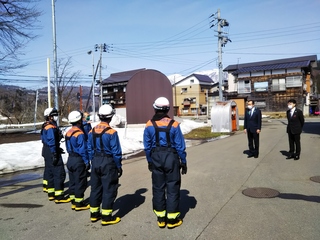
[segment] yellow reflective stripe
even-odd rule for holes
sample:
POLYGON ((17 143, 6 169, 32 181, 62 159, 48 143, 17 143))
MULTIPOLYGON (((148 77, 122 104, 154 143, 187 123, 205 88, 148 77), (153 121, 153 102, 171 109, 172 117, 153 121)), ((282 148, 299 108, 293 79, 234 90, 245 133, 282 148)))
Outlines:
POLYGON ((75 195, 69 195, 69 197, 72 201, 73 200, 75 199, 75 195))
POLYGON ((53 188, 48 188, 48 193, 54 193, 55 191, 55 189, 53 188))
POLYGON ((83 201, 85 199, 81 198, 74 198, 75 202, 77 202, 78 203, 83 201))
POLYGON ((111 215, 112 213, 112 209, 102 209, 102 213, 100 214, 105 215, 111 215))
POLYGON ((158 211, 154 210, 154 214, 155 213, 157 217, 165 217, 166 215, 166 210, 162 211, 158 211))
POLYGON ((100 208, 98 207, 90 207, 90 212, 93 213, 101 211, 100 210, 100 208))
POLYGON ((180 212, 175 212, 177 213, 168 213, 167 216, 168 219, 176 219, 178 216, 179 218, 180 212))
POLYGON ((55 196, 60 196, 64 194, 64 191, 62 190, 56 190, 55 192, 55 196))
POLYGON ((46 185, 48 184, 48 181, 47 180, 43 180, 43 184, 46 185))

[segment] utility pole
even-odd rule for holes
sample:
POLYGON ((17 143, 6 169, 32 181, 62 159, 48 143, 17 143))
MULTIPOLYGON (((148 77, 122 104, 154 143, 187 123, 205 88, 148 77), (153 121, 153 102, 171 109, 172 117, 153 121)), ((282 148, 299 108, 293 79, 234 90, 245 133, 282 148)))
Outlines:
MULTIPOLYGON (((102 83, 102 53, 104 52, 108 52, 109 48, 109 47, 110 46, 105 43, 101 44, 95 44, 95 51, 98 51, 99 48, 100 52, 100 57, 99 64, 100 62, 99 71, 99 80, 96 82, 101 85, 102 83)), ((102 88, 101 86, 100 88, 100 100, 101 100, 100 104, 102 105, 102 88)), ((93 90, 93 94, 94 96, 94 92, 93 90)))
POLYGON ((34 120, 34 130, 36 130, 36 125, 37 117, 36 119, 37 113, 37 109, 38 95, 38 90, 36 90, 36 94, 35 105, 34 120))
MULTIPOLYGON (((92 104, 93 118, 93 122, 95 122, 95 114, 96 116, 95 109, 95 99, 94 92, 95 80, 95 76, 94 59, 94 55, 93 51, 89 50, 91 51, 86 52, 90 55, 92 54, 92 85, 91 90, 89 96, 90 99, 90 95, 93 90, 92 100, 92 104)), ((89 98, 87 102, 86 110, 87 112, 87 109, 89 98)))
MULTIPOLYGON (((53 46, 54 64, 54 77, 55 95, 55 107, 59 113, 59 111, 58 86, 58 82, 57 77, 58 79, 57 59, 57 52, 56 35, 56 29, 55 12, 55 0, 52 0, 52 15, 53 33, 53 46)), ((58 119, 57 124, 59 127, 59 121, 58 119)))
POLYGON ((218 9, 217 13, 211 15, 210 18, 213 17, 213 20, 211 21, 212 25, 209 27, 211 28, 216 25, 217 25, 217 31, 215 31, 219 34, 214 36, 218 37, 218 58, 219 78, 219 101, 222 101, 223 99, 222 84, 223 86, 223 73, 222 54, 222 47, 226 47, 225 46, 228 41, 232 42, 231 41, 226 35, 222 35, 222 34, 226 34, 228 33, 224 33, 222 30, 223 27, 229 26, 229 24, 226 19, 221 19, 220 14, 220 9, 218 9), (216 17, 214 16, 217 15, 216 17))

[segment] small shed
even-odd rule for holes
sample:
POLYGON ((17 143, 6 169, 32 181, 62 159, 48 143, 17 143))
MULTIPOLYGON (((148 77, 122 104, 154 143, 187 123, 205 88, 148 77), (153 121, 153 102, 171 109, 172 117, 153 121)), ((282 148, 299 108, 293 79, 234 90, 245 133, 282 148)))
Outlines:
POLYGON ((173 99, 172 88, 170 80, 162 73, 156 70, 150 69, 145 69, 135 73, 130 79, 127 84, 126 99, 126 115, 128 124, 139 124, 146 123, 154 114, 153 104, 157 97, 165 97, 169 100, 170 104, 170 110, 168 113, 169 117, 173 118, 173 99))
POLYGON ((211 109, 211 131, 214 132, 231 132, 239 130, 239 118, 237 105, 235 101, 218 101, 213 103, 213 105, 211 109))

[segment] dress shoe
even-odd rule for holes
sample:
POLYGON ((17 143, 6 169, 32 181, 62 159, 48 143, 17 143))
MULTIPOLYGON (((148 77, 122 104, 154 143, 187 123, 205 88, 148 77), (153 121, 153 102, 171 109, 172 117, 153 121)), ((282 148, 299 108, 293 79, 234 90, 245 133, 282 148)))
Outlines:
POLYGON ((255 156, 253 155, 248 155, 247 158, 251 158, 255 156))
POLYGON ((254 158, 258 158, 258 155, 254 155, 254 158))
POLYGON ((295 155, 297 156, 294 156, 294 160, 299 160, 300 159, 299 155, 295 155))
POLYGON ((287 159, 293 159, 294 157, 295 156, 291 155, 286 158, 287 159))

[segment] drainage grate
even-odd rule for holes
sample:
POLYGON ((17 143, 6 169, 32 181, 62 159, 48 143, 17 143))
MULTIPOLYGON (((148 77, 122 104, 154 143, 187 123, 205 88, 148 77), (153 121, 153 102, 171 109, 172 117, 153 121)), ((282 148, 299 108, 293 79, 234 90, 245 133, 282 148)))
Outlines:
POLYGON ((310 177, 310 180, 314 182, 320 183, 320 176, 312 176, 314 177, 310 177))
POLYGON ((280 193, 276 190, 268 188, 257 187, 255 188, 248 188, 242 191, 242 193, 246 196, 254 198, 272 198, 277 197, 280 193))

